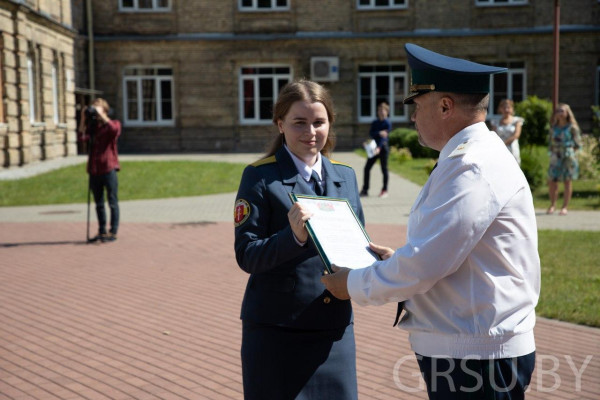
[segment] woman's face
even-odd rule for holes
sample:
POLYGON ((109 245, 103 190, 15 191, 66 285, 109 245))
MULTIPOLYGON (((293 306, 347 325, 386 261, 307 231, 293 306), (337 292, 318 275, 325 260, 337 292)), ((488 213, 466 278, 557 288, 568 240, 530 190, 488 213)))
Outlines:
POLYGON ((568 114, 566 108, 562 106, 559 106, 555 111, 557 121, 562 122, 566 122, 568 117, 568 114))
POLYGON ((512 115, 513 113, 513 107, 510 103, 506 102, 500 107, 500 111, 502 115, 512 115))
POLYGON ((277 124, 280 132, 284 134, 286 143, 291 152, 310 166, 314 165, 317 159, 317 155, 323 148, 327 140, 330 127, 327 111, 324 105, 319 102, 311 103, 307 101, 295 101, 283 119, 279 119, 277 124))

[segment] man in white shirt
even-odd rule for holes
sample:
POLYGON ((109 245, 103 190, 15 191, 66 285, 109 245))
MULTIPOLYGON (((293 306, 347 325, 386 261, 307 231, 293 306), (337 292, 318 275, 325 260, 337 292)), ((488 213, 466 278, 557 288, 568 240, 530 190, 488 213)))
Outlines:
POLYGON ((416 105, 412 116, 422 145, 441 151, 438 163, 412 207, 408 225, 406 245, 396 250, 372 244, 372 248, 384 260, 362 269, 339 268, 334 274, 323 276, 322 281, 333 295, 341 299, 352 298, 358 305, 376 305, 400 301, 406 311, 398 325, 407 330, 431 399, 523 399, 535 365, 535 346, 533 330, 540 287, 540 266, 537 248, 537 227, 530 188, 518 164, 495 133, 488 130, 485 121, 489 99, 489 75, 507 70, 441 55, 412 44, 405 44, 412 73, 411 92, 403 102, 416 105))

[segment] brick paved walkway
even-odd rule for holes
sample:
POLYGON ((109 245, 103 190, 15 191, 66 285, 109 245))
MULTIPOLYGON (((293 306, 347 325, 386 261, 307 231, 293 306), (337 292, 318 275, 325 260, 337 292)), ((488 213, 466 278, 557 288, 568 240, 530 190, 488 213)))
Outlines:
MULTIPOLYGON (((239 310, 247 276, 236 265, 233 252, 233 231, 231 223, 217 222, 176 223, 126 223, 122 225, 119 241, 108 244, 84 244, 86 226, 84 222, 6 222, 0 225, 0 399, 242 399, 242 391, 239 354, 241 329, 239 310)), ((391 304, 381 307, 355 307, 359 399, 426 399, 416 363, 408 345, 406 332, 391 327, 396 305, 391 304)), ((537 325, 538 362, 528 399, 600 399, 600 330, 540 318, 537 325)), ((374 241, 400 247, 405 239, 405 226, 374 224, 367 227, 374 241)))

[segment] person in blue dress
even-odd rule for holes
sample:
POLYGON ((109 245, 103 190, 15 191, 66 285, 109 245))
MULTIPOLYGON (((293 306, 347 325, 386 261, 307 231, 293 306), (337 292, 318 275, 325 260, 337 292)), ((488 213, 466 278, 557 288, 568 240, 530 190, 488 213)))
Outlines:
POLYGON ((279 131, 265 157, 245 168, 234 205, 235 251, 237 262, 241 269, 250 274, 241 308, 242 330, 241 356, 244 394, 245 399, 357 399, 356 359, 352 308, 349 300, 338 300, 330 294, 320 280, 325 268, 316 248, 309 238, 305 225, 311 214, 297 203, 292 202, 290 194, 318 194, 338 198, 347 198, 360 221, 365 223, 354 169, 329 158, 336 140, 332 127, 335 117, 332 100, 327 90, 316 82, 301 80, 287 84, 282 90, 274 107, 273 122, 279 131))
POLYGON ((391 123, 388 118, 390 107, 386 102, 382 102, 378 105, 377 112, 378 118, 374 120, 371 124, 369 133, 370 137, 374 140, 377 146, 372 157, 368 158, 364 168, 363 186, 360 195, 364 197, 368 196, 368 192, 370 187, 370 171, 374 164, 379 160, 383 177, 383 184, 379 197, 384 198, 388 196, 388 186, 389 176, 388 169, 389 147, 389 134, 391 131, 391 123))
POLYGON ((547 211, 548 215, 554 213, 559 190, 559 181, 563 181, 564 187, 563 203, 559 215, 567 215, 568 211, 568 205, 572 195, 572 180, 578 179, 579 173, 579 165, 576 154, 581 145, 581 140, 580 129, 571 108, 567 104, 559 103, 551 121, 551 127, 549 135, 549 146, 550 162, 548 172, 548 182, 549 188, 550 206, 547 211))

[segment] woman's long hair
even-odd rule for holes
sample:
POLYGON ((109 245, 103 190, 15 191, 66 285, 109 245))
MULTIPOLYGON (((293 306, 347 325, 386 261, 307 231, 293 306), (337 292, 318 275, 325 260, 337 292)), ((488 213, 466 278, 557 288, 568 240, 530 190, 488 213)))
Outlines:
MULTIPOLYGON (((333 128, 333 124, 335 120, 335 114, 333 102, 328 90, 324 87, 317 83, 309 80, 303 79, 286 84, 279 94, 273 110, 273 122, 276 127, 279 120, 283 120, 289 111, 293 103, 300 101, 307 101, 311 103, 319 102, 323 104, 326 110, 328 117, 330 126, 327 140, 321 152, 322 155, 329 157, 335 145, 335 134, 333 128)), ((277 135, 269 145, 266 154, 264 158, 274 155, 283 145, 285 142, 284 134, 277 131, 277 135)))
MULTIPOLYGON (((557 105, 557 109, 559 108, 563 108, 566 110, 567 118, 567 122, 574 128, 580 132, 581 132, 577 121, 569 105, 565 103, 560 103, 557 105)), ((558 121, 558 116, 557 118, 556 112, 552 117, 551 121, 551 125, 553 126, 557 125, 558 121)))

